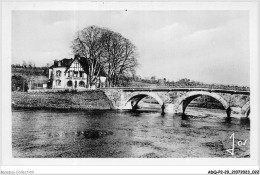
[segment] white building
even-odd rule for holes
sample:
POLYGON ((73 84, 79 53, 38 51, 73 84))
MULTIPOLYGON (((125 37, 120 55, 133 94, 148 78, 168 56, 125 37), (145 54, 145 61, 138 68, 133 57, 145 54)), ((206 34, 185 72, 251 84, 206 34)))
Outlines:
MULTIPOLYGON (((59 61, 54 61, 54 65, 49 68, 49 78, 52 83, 52 88, 55 89, 82 89, 87 88, 89 87, 87 79, 88 78, 87 73, 88 75, 88 67, 87 62, 85 58, 80 58, 80 57, 76 55, 74 59, 63 59, 59 61)), ((101 70, 99 74, 100 76, 96 77, 97 79, 95 87, 101 87, 105 86, 105 81, 106 79, 105 74, 103 70, 101 70)))

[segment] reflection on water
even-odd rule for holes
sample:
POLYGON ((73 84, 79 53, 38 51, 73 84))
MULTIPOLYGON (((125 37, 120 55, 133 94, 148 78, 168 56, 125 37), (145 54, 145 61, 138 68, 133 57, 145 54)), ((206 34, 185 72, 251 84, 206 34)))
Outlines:
POLYGON ((250 129, 249 120, 240 120, 233 118, 227 122, 225 111, 217 110, 210 110, 194 108, 187 108, 186 115, 176 114, 161 114, 160 112, 142 111, 80 111, 68 112, 41 110, 13 110, 12 117, 12 133, 13 157, 98 157, 102 158, 117 157, 123 158, 138 157, 156 158, 159 157, 170 157, 174 158, 181 157, 231 157, 229 153, 225 150, 230 149, 232 144, 229 138, 232 133, 235 133, 236 140, 248 140, 246 145, 241 147, 236 148, 235 157, 250 157, 250 136, 250 129))

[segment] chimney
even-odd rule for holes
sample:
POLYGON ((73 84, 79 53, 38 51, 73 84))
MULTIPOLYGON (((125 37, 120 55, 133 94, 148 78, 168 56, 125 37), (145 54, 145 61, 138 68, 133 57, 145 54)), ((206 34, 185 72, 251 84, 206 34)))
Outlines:
POLYGON ((80 55, 78 54, 76 54, 74 58, 78 58, 80 61, 80 55))
POLYGON ((58 65, 58 61, 56 60, 54 60, 54 66, 57 66, 58 65))

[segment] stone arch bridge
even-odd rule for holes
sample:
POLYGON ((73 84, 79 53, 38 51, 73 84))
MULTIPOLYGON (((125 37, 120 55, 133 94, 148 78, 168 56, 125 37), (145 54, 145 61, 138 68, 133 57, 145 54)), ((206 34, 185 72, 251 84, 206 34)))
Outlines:
POLYGON ((162 112, 169 113, 177 113, 182 112, 184 113, 186 108, 192 100, 200 96, 209 96, 219 101, 222 105, 226 111, 228 117, 232 117, 234 113, 240 117, 248 117, 250 112, 250 91, 221 90, 223 89, 196 88, 103 88, 100 90, 103 90, 113 105, 114 109, 135 109, 140 101, 145 97, 149 96, 155 99, 161 106, 162 112))

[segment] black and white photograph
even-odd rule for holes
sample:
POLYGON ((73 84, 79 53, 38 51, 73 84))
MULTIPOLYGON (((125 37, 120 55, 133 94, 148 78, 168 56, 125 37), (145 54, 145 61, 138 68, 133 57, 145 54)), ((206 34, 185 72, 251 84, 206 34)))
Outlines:
POLYGON ((183 161, 190 158, 207 158, 211 160, 215 158, 248 160, 255 156, 252 143, 259 133, 252 133, 252 124, 257 122, 258 109, 251 106, 260 106, 255 103, 252 105, 252 98, 258 98, 259 94, 252 95, 252 81, 255 81, 256 72, 252 57, 251 15, 249 10, 229 9, 168 9, 159 8, 154 11, 154 5, 149 9, 144 6, 135 10, 132 6, 122 6, 119 10, 111 8, 104 9, 102 5, 90 10, 81 8, 79 3, 72 8, 64 10, 54 9, 42 9, 10 10, 10 57, 1 59, 9 59, 8 64, 2 64, 10 70, 7 86, 1 85, 10 92, 10 116, 6 116, 10 122, 11 159, 36 158, 46 160, 53 158, 62 160, 84 158, 88 160, 107 160, 112 158, 120 161, 130 157, 139 160, 158 160, 165 158, 176 158, 183 161))

